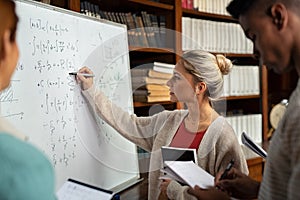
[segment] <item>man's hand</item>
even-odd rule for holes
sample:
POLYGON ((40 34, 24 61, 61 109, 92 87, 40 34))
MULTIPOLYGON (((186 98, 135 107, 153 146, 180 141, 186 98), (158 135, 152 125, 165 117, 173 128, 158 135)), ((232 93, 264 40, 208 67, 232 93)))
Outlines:
POLYGON ((245 199, 252 199, 257 198, 260 185, 260 183, 252 179, 238 170, 234 168, 232 168, 228 173, 226 178, 221 180, 220 181, 220 177, 222 173, 218 173, 215 179, 215 183, 217 187, 224 191, 225 191, 231 196, 236 198, 245 199))
POLYGON ((230 198, 230 196, 224 192, 220 190, 213 188, 207 189, 203 189, 198 186, 193 187, 195 188, 189 188, 188 193, 195 196, 199 200, 229 200, 230 198))

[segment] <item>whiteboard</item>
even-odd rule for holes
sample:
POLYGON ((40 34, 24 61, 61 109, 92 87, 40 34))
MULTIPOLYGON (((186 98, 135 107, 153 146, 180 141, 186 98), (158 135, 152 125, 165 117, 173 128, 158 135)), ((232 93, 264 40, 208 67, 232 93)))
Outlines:
POLYGON ((20 57, 17 69, 12 79, 11 85, 0 95, 2 114, 22 132, 29 137, 29 141, 38 147, 48 156, 56 171, 57 190, 69 178, 107 189, 117 188, 121 185, 128 185, 139 178, 138 157, 135 145, 122 137, 113 129, 100 119, 95 120, 88 109, 87 105, 73 76, 68 75, 69 72, 76 71, 83 66, 87 66, 93 70, 96 76, 95 84, 103 90, 111 100, 131 114, 133 109, 129 61, 127 33, 126 26, 102 20, 93 19, 74 12, 68 11, 39 3, 26 1, 16 1, 19 20, 17 36, 20 52, 20 57))

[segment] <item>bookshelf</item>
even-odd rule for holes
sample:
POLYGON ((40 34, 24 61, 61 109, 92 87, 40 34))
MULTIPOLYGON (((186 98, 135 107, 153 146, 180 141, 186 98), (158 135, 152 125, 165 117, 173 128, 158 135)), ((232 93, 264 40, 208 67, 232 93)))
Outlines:
MULTIPOLYGON (((125 12, 138 13, 142 11, 159 16, 165 16, 165 28, 173 31, 167 33, 165 44, 159 47, 136 45, 129 45, 130 53, 130 64, 132 67, 140 65, 144 63, 150 63, 156 61, 176 64, 175 63, 179 60, 179 56, 183 50, 181 33, 183 32, 182 21, 182 17, 186 17, 203 20, 233 24, 237 24, 237 21, 229 16, 220 14, 216 14, 182 8, 182 4, 181 0, 162 0, 156 1, 152 0, 118 0, 110 1, 88 0, 90 3, 98 5, 101 10, 113 12, 125 12)), ((256 114, 260 113, 262 117, 262 131, 261 142, 264 143, 268 141, 267 135, 269 128, 269 123, 268 116, 271 106, 274 102, 274 96, 281 97, 276 91, 276 87, 271 87, 271 94, 268 94, 268 89, 273 83, 268 80, 268 73, 265 66, 261 66, 259 72, 260 95, 232 96, 225 97, 228 110, 242 110, 247 114, 256 114), (272 100, 268 101, 270 97, 272 100)), ((149 110, 157 110, 158 112, 162 109, 168 109, 170 110, 183 107, 180 103, 162 102, 150 103, 134 102, 135 113, 138 115, 150 115, 149 110), (159 104, 160 108, 154 107, 159 104)), ((233 52, 211 51, 213 54, 222 53, 239 65, 258 65, 258 63, 253 57, 252 53, 238 52, 233 52)), ((52 0, 53 5, 80 12, 80 0, 52 0)), ((249 169, 253 163, 255 170, 255 176, 258 181, 262 172, 262 160, 258 158, 248 158, 249 169)), ((287 97, 290 92, 290 85, 294 85, 294 81, 288 81, 290 76, 281 79, 281 83, 286 83, 280 86, 287 90, 287 97)), ((271 75, 273 81, 275 76, 272 73, 271 75)), ((252 173, 251 168, 249 173, 252 173)))

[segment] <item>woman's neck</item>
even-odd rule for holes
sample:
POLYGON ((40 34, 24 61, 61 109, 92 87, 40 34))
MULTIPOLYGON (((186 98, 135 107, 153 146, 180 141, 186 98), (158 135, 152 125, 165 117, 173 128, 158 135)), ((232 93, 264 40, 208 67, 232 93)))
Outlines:
POLYGON ((206 130, 211 123, 216 118, 217 114, 214 110, 210 105, 208 101, 207 103, 202 103, 200 106, 198 103, 198 106, 187 105, 188 107, 189 112, 188 116, 187 116, 184 121, 186 129, 192 132, 197 132, 206 130))

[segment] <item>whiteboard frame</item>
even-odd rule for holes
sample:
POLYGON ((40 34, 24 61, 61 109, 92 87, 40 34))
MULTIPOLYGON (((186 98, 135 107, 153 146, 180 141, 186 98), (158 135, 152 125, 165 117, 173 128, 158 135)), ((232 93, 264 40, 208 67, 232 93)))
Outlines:
POLYGON ((127 31, 127 26, 123 24, 121 24, 104 19, 98 19, 94 17, 88 16, 78 12, 58 7, 48 4, 36 1, 30 0, 14 0, 17 2, 21 2, 30 4, 36 6, 51 10, 57 11, 65 14, 69 14, 74 16, 84 18, 90 20, 97 21, 95 22, 100 22, 112 25, 121 27, 126 28, 127 31))

